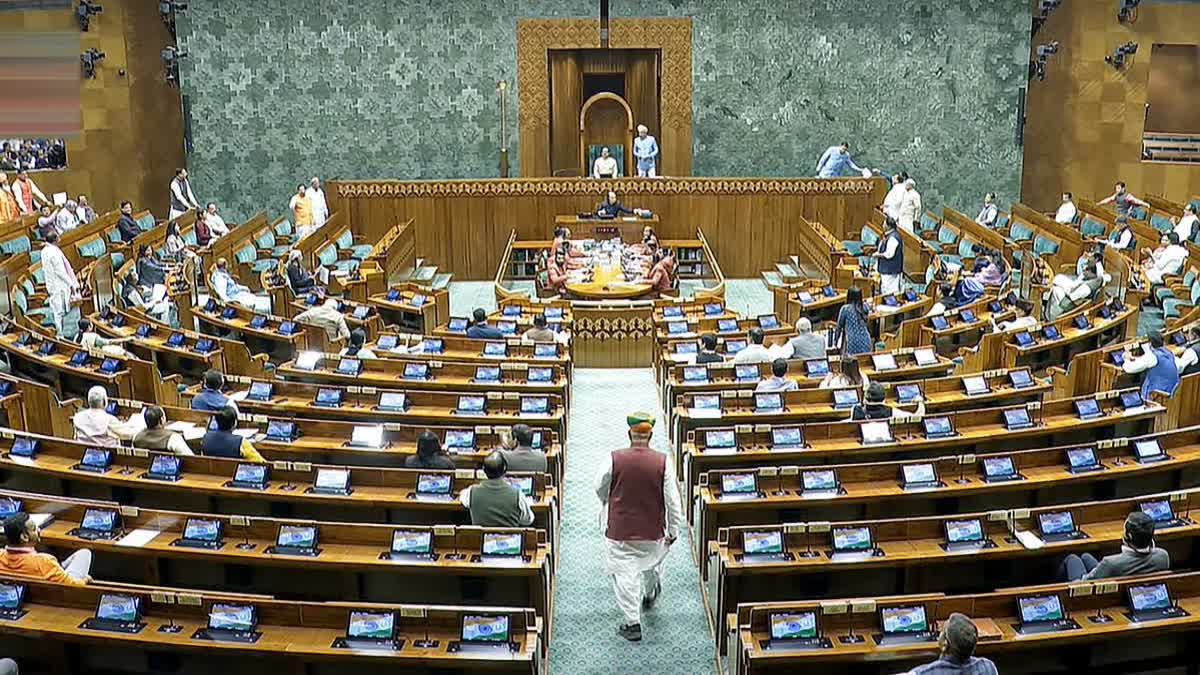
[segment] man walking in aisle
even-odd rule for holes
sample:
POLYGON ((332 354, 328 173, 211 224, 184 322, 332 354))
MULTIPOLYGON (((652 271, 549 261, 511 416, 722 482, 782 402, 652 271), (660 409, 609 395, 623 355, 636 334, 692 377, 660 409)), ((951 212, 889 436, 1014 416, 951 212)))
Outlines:
POLYGON ((673 543, 677 540, 682 522, 682 515, 677 488, 667 469, 666 455, 650 448, 649 443, 653 433, 654 417, 647 413, 633 413, 626 418, 631 446, 612 452, 597 481, 596 494, 605 507, 607 526, 605 532, 605 570, 612 578, 617 603, 625 619, 617 630, 618 635, 634 643, 641 640, 641 611, 651 609, 661 592, 659 569, 673 543))

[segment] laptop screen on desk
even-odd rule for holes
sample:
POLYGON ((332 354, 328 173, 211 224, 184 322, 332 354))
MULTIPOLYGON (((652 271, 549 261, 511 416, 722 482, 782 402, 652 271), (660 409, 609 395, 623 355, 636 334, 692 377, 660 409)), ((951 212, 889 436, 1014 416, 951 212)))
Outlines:
POLYGON ((134 622, 139 620, 140 597, 117 594, 105 593, 100 596, 96 612, 96 618, 104 620, 124 622, 134 622))
POLYGON ((838 481, 835 470, 830 469, 828 470, 814 470, 802 472, 802 486, 804 491, 825 490, 832 490, 838 488, 838 481))
POLYGON ((510 620, 508 615, 485 615, 467 614, 462 617, 461 641, 468 643, 505 643, 510 641, 510 620))
POLYGON ((257 624, 256 609, 250 605, 241 605, 214 603, 210 610, 208 620, 208 629, 213 630, 244 631, 253 631, 257 624))
POLYGON ((1158 583, 1149 585, 1128 587, 1127 591, 1130 603, 1130 607, 1133 611, 1138 612, 1168 608, 1172 606, 1171 597, 1166 583, 1158 583))
POLYGON ((220 540, 221 536, 222 525, 221 521, 208 519, 192 518, 188 518, 185 523, 183 539, 194 541, 216 542, 220 540))
POLYGON ((1068 511, 1037 514, 1040 529, 1043 534, 1062 534, 1074 532, 1076 528, 1074 523, 1072 514, 1068 511))
POLYGON ((281 525, 277 535, 277 545, 282 546, 305 548, 311 548, 316 546, 316 528, 311 526, 281 525))
POLYGON ((864 526, 854 526, 850 527, 833 527, 831 533, 834 552, 852 552, 865 551, 873 549, 873 544, 870 529, 864 526))
POLYGON ((757 494, 757 488, 756 473, 751 472, 747 473, 727 473, 721 475, 722 491, 723 494, 757 494))
POLYGON ((729 448, 736 447, 735 434, 734 430, 713 430, 705 432, 705 444, 706 448, 729 448))
POLYGON ((803 441, 803 437, 802 430, 798 427, 774 427, 772 430, 772 445, 775 447, 796 447, 802 445, 803 441))
POLYGON ((956 543, 979 542, 983 541, 983 531, 982 522, 978 519, 967 519, 965 520, 950 520, 945 523, 946 538, 949 543, 956 543))
POLYGON ((812 639, 818 637, 816 613, 812 611, 799 612, 770 613, 771 640, 781 640, 812 639))
POLYGON ((1063 620, 1065 618, 1060 598, 1056 595, 1025 597, 1018 598, 1018 606, 1022 624, 1028 624, 1063 620))
POLYGON ((391 547, 393 553, 424 555, 431 553, 433 549, 432 540, 432 532, 425 530, 410 530, 398 529, 393 532, 391 547))
POLYGON ((446 495, 451 494, 452 476, 448 474, 419 474, 417 481, 416 491, 418 494, 431 495, 446 495))
POLYGON ((356 639, 385 640, 393 639, 395 628, 395 615, 390 612, 378 612, 354 611, 350 614, 347 629, 347 637, 356 639))
POLYGON ((743 535, 743 552, 748 555, 781 553, 783 549, 781 531, 745 531, 743 535))
POLYGON ((482 543, 482 554, 490 556, 509 556, 513 557, 521 555, 522 549, 522 535, 518 532, 513 533, 503 532, 484 532, 482 543))
POLYGON ((882 632, 885 636, 890 635, 927 632, 929 629, 924 605, 917 606, 895 607, 884 608, 880 610, 880 623, 882 632))

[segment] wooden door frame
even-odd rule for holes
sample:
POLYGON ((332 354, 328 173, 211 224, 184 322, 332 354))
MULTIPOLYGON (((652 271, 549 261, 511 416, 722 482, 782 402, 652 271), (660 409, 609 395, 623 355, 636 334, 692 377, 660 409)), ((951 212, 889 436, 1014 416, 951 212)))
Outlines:
MULTIPOLYGON (((688 18, 641 18, 610 20, 608 49, 651 49, 660 51, 660 127, 656 134, 660 145, 659 173, 666 176, 687 176, 691 174, 692 119, 692 20, 688 18)), ((550 177, 550 114, 549 51, 568 49, 601 49, 599 19, 530 19, 517 21, 517 82, 520 173, 524 177, 550 177)))

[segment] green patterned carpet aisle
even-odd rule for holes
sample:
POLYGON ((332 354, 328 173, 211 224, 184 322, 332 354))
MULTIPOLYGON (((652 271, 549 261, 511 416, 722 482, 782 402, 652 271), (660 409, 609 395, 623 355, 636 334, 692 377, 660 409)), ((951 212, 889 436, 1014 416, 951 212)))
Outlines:
POLYGON ((550 648, 550 668, 555 675, 610 674, 636 675, 701 674, 714 672, 713 645, 701 600, 698 571, 689 551, 690 543, 683 538, 674 546, 663 567, 663 592, 657 605, 643 621, 643 642, 630 644, 614 633, 621 620, 608 578, 603 573, 602 533, 598 527, 599 504, 594 491, 596 464, 609 452, 627 443, 626 413, 634 411, 653 412, 658 418, 653 447, 665 452, 667 445, 654 379, 650 369, 576 369, 573 385, 573 401, 569 424, 565 503, 562 509, 561 550, 556 593, 555 632, 550 648))

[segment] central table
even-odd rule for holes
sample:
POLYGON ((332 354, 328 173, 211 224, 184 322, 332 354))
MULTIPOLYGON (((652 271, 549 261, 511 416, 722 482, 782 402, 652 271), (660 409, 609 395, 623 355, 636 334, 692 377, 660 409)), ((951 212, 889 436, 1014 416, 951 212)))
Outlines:
POLYGON ((590 300, 622 300, 638 298, 650 293, 654 290, 651 284, 643 282, 628 282, 624 280, 624 271, 620 263, 614 264, 608 264, 596 263, 593 267, 593 280, 588 282, 570 283, 566 285, 567 291, 574 297, 590 300))

